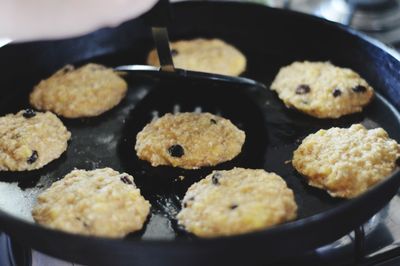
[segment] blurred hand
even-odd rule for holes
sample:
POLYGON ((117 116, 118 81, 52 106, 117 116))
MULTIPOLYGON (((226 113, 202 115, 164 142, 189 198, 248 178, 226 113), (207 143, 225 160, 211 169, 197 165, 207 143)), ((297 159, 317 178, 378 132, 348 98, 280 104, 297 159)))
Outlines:
POLYGON ((114 27, 125 21, 139 16, 149 10, 158 0, 0 0, 0 38, 8 38, 14 41, 24 41, 65 38, 82 35, 103 27, 114 27))

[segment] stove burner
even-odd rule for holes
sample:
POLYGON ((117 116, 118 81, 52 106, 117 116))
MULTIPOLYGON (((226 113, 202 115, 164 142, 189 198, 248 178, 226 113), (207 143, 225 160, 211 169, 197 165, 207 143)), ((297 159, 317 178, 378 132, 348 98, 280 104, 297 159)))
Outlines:
POLYGON ((284 7, 302 12, 313 14, 354 28, 363 31, 369 35, 380 40, 385 43, 390 45, 397 49, 400 49, 400 0, 286 0, 285 3, 288 2, 284 7))
POLYGON ((321 16, 330 20, 350 25, 355 28, 363 31, 372 32, 390 31, 396 28, 400 28, 400 0, 329 0, 322 3, 316 13, 321 16))

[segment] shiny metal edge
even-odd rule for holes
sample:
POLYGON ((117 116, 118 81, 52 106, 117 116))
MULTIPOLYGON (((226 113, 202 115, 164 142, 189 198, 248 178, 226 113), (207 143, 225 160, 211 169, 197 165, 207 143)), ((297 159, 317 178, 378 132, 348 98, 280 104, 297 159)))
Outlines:
POLYGON ((114 70, 121 71, 150 71, 148 72, 156 71, 160 71, 160 67, 153 66, 147 65, 125 65, 121 66, 118 66, 114 68, 114 70))
POLYGON ((8 44, 12 42, 12 40, 8 38, 0 38, 0 48, 7 45, 8 44))
POLYGON ((257 86, 259 87, 266 88, 266 85, 262 83, 252 79, 243 77, 229 76, 217 74, 202 72, 193 71, 189 71, 177 68, 175 72, 169 72, 161 71, 162 68, 148 65, 124 65, 122 66, 113 67, 115 71, 123 71, 142 72, 149 73, 153 72, 156 76, 163 75, 175 75, 180 76, 186 78, 195 78, 208 79, 211 81, 222 81, 235 83, 246 84, 253 86, 257 86))

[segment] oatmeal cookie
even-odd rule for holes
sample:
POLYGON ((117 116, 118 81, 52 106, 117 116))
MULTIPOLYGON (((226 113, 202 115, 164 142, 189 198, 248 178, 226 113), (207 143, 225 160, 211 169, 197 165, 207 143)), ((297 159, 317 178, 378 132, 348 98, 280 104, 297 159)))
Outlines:
MULTIPOLYGON (((174 65, 178 68, 195 71, 219 74, 237 76, 246 70, 246 58, 239 50, 219 39, 200 39, 187 40, 183 40, 171 43, 172 54, 174 65)), ((160 66, 156 50, 152 50, 149 54, 146 62, 150 65, 160 66)))
POLYGON ((393 172, 396 166, 396 161, 400 154, 400 145, 394 140, 390 139, 386 131, 381 128, 368 130, 360 124, 356 124, 348 128, 332 128, 328 130, 321 130, 305 138, 302 143, 294 153, 292 163, 296 170, 305 176, 311 186, 327 190, 329 194, 335 197, 352 198, 361 194, 377 183, 384 179, 393 172))
POLYGON ((125 96, 127 89, 127 83, 113 71, 113 70, 97 64, 88 64, 76 69, 71 65, 66 66, 47 79, 40 82, 34 89, 30 96, 30 101, 31 105, 40 110, 48 110, 65 117, 69 118, 90 117, 97 116, 109 110, 118 104, 125 96))
POLYGON ((89 171, 81 170, 74 170, 68 174, 62 179, 52 184, 52 186, 38 196, 36 204, 32 211, 32 215, 35 221, 41 224, 51 228, 77 234, 117 238, 123 237, 127 234, 141 229, 148 216, 150 208, 150 204, 141 196, 140 191, 135 185, 133 177, 125 173, 120 173, 110 168, 104 168, 89 171))
POLYGON ((226 171, 215 171, 200 181, 192 185, 188 190, 183 200, 183 207, 177 217, 179 224, 183 225, 185 229, 199 236, 204 237, 226 236, 261 230, 296 218, 297 214, 297 206, 294 199, 293 191, 287 187, 286 182, 279 176, 273 173, 269 173, 261 169, 253 169, 236 168, 226 171))
POLYGON ((271 85, 271 89, 277 92, 280 99, 289 107, 293 107, 312 116, 320 118, 337 118, 352 113, 361 112, 363 107, 369 103, 373 97, 374 91, 372 87, 356 73, 350 69, 337 67, 328 62, 306 62, 295 62, 288 66, 282 68, 271 85))
POLYGON ((0 118, 0 171, 19 171, 39 169, 50 162, 60 157, 62 153, 66 150, 71 134, 57 117, 50 112, 40 113, 31 109, 27 109, 14 114, 9 114, 0 118))
POLYGON ((208 113, 178 113, 176 114, 167 114, 162 117, 157 119, 146 125, 142 131, 137 134, 135 149, 139 158, 150 162, 153 166, 168 165, 189 169, 194 169, 206 166, 212 166, 232 159, 240 153, 245 140, 245 133, 240 130, 227 119, 208 113))

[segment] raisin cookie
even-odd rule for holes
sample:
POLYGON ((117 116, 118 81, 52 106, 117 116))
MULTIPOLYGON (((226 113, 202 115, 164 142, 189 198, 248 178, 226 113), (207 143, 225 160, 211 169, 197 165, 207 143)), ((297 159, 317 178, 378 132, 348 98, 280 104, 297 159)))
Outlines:
POLYGON ((34 89, 30 96, 30 101, 31 105, 40 110, 48 110, 65 117, 69 118, 90 117, 97 116, 114 107, 124 98, 127 90, 127 83, 112 70, 103 66, 95 64, 88 64, 76 69, 71 65, 66 66, 47 79, 40 82, 34 89))
POLYGON ((39 169, 50 162, 58 158, 66 150, 71 134, 57 117, 50 112, 41 113, 28 109, 14 114, 9 114, 0 118, 0 171, 19 171, 39 169))
POLYGON ((261 230, 296 218, 297 214, 297 206, 294 199, 293 191, 287 187, 286 182, 279 176, 273 173, 268 173, 261 169, 253 169, 235 168, 228 171, 215 171, 200 181, 192 185, 188 190, 183 200, 183 207, 177 216, 179 224, 184 226, 187 231, 191 232, 200 237, 207 237, 226 236, 261 230))
POLYGON ((321 130, 305 138, 302 143, 294 153, 292 163, 296 170, 305 176, 311 186, 327 190, 329 194, 335 197, 352 198, 361 194, 380 181, 384 179, 393 172, 396 167, 396 161, 400 154, 400 146, 396 141, 389 138, 387 132, 381 128, 368 130, 360 124, 356 124, 348 128, 332 128, 328 130, 321 130))
POLYGON ((35 221, 41 224, 51 228, 77 234, 117 238, 125 236, 127 234, 141 229, 148 216, 150 208, 150 204, 141 196, 140 191, 135 185, 133 177, 125 173, 120 173, 110 168, 105 168, 88 171, 82 170, 74 170, 62 179, 53 183, 51 187, 38 196, 36 204, 32 211, 32 215, 35 221))
POLYGON ((208 113, 178 113, 176 114, 167 114, 162 117, 157 119, 146 125, 142 131, 137 134, 135 149, 139 158, 150 162, 153 166, 168 165, 189 169, 196 169, 205 166, 212 166, 232 159, 240 153, 245 140, 245 133, 240 130, 227 119, 208 113))
POLYGON ((320 118, 337 118, 352 113, 361 112, 363 107, 369 103, 373 97, 374 91, 372 87, 356 73, 350 69, 337 67, 328 62, 295 62, 288 66, 281 68, 278 74, 272 84, 271 89, 277 92, 280 99, 289 107, 293 107, 312 116, 320 118))
MULTIPOLYGON (((237 76, 246 70, 246 58, 239 50, 219 39, 198 39, 188 40, 184 40, 171 43, 172 54, 174 65, 178 68, 195 71, 212 73, 226 75, 237 76)), ((146 62, 150 65, 160 66, 156 50, 152 50, 149 54, 146 62)))

